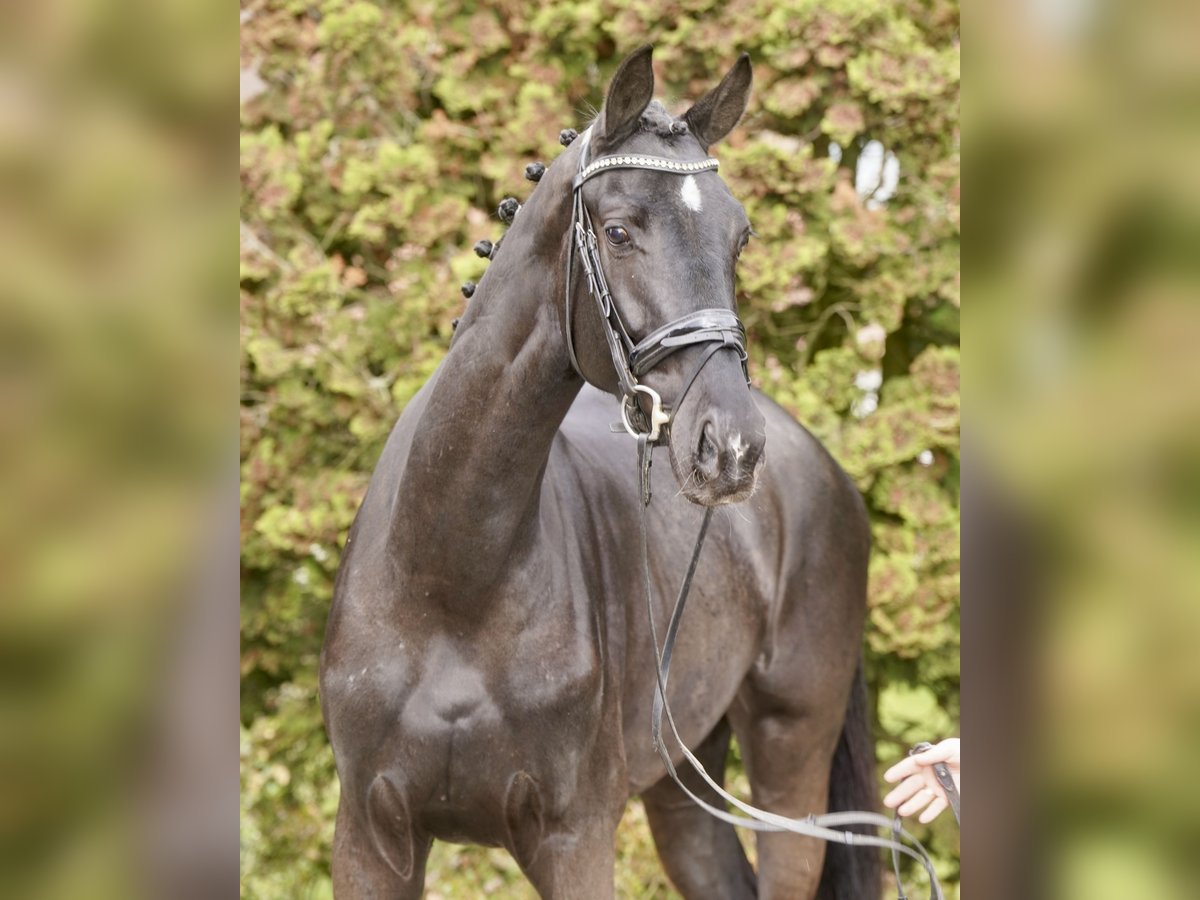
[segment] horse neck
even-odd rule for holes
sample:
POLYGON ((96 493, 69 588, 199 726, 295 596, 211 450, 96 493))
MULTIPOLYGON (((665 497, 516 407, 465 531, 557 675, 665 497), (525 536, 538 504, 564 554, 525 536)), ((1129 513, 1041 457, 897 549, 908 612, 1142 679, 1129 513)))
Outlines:
POLYGON ((418 421, 393 512, 393 533, 404 570, 432 595, 478 597, 528 551, 536 539, 542 478, 554 436, 582 384, 570 369, 562 328, 565 252, 570 222, 571 180, 578 152, 573 146, 550 167, 504 238, 503 245, 477 287, 447 355, 431 383, 428 400, 418 421))

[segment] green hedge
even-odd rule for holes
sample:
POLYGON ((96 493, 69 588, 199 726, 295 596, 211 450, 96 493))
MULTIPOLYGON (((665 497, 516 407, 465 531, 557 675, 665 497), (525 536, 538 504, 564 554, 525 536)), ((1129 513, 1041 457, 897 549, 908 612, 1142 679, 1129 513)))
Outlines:
MULTIPOLYGON (((316 664, 341 545, 388 432, 402 408, 440 361, 463 302, 457 286, 483 273, 471 243, 503 233, 494 208, 504 195, 526 196, 525 163, 555 157, 559 129, 586 121, 621 57, 643 43, 654 42, 659 95, 669 104, 697 99, 746 49, 754 61, 755 91, 742 126, 717 150, 728 185, 744 203, 757 233, 739 267, 739 306, 750 333, 753 379, 819 436, 858 483, 871 509, 875 535, 866 654, 876 701, 881 770, 915 740, 956 733, 959 716, 959 306, 958 5, 940 0, 781 2, 777 0, 680 0, 655 6, 634 0, 586 0, 571 4, 433 2, 386 5, 350 0, 266 0, 244 4, 242 34, 243 96, 241 146, 242 849, 242 894, 255 898, 329 896, 329 851, 338 789, 316 699, 316 664), (870 141, 880 141, 900 169, 894 194, 855 182, 858 160, 870 141)), ((515 866, 495 851, 442 847, 431 863, 430 896, 524 895, 515 866)), ((667 896, 638 809, 632 806, 622 836, 618 881, 621 896, 667 896)), ((957 829, 941 820, 929 836, 953 897, 957 892, 957 829)))

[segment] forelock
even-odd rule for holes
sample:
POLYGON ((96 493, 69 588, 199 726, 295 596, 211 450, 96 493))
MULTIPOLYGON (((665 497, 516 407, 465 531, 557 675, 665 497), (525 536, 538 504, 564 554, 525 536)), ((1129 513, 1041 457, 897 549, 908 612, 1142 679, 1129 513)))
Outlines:
POLYGON ((659 101, 655 100, 650 103, 640 118, 640 131, 651 133, 661 138, 669 139, 688 132, 687 124, 683 120, 673 117, 662 105, 659 101))

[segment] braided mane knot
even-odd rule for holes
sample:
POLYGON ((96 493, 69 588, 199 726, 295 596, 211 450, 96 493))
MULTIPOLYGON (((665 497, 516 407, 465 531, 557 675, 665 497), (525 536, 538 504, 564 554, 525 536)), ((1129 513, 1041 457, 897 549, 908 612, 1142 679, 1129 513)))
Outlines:
POLYGON ((639 124, 641 131, 652 133, 659 137, 670 138, 687 133, 688 129, 687 123, 681 119, 676 119, 657 101, 652 101, 641 116, 639 124))

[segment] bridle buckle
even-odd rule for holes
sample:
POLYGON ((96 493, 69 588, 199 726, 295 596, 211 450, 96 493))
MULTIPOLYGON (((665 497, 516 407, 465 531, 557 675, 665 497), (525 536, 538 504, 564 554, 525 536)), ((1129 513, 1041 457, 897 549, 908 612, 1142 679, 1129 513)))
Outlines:
POLYGON ((637 430, 632 423, 630 417, 630 409, 635 399, 634 394, 627 394, 623 399, 621 405, 622 420, 627 433, 636 438, 645 433, 649 442, 656 442, 659 438, 662 426, 669 424, 671 416, 663 409, 660 395, 653 389, 644 385, 634 384, 632 388, 634 393, 644 393, 650 397, 652 405, 649 417, 649 428, 648 432, 643 432, 637 430))

